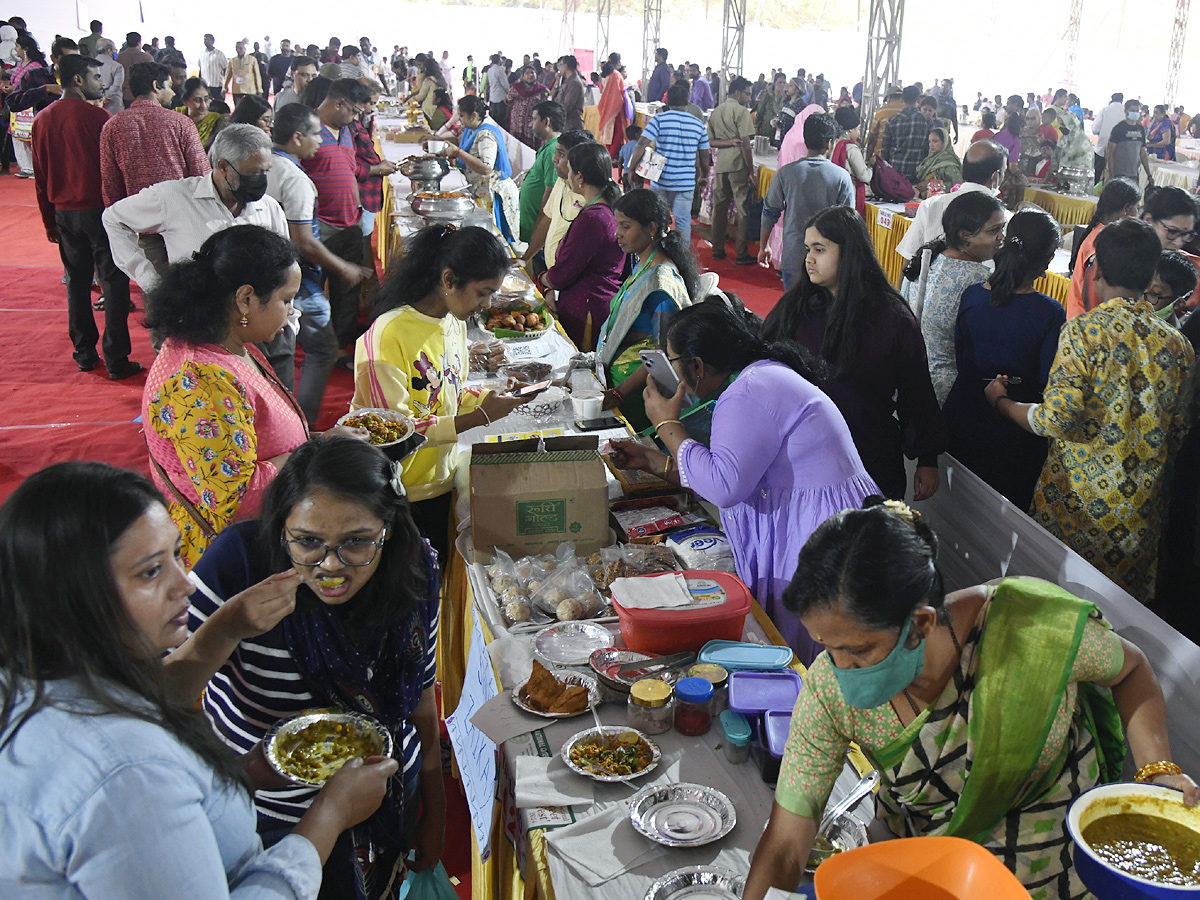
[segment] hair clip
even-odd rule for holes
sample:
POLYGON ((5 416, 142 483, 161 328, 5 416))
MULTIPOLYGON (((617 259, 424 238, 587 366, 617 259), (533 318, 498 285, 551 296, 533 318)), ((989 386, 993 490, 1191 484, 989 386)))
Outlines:
POLYGON ((889 512, 901 518, 911 525, 915 525, 921 519, 921 513, 902 501, 894 500, 886 500, 880 505, 889 512))
POLYGON ((407 498, 407 493, 406 488, 402 480, 403 470, 402 464, 398 462, 392 462, 392 477, 390 481, 390 486, 399 498, 407 498))

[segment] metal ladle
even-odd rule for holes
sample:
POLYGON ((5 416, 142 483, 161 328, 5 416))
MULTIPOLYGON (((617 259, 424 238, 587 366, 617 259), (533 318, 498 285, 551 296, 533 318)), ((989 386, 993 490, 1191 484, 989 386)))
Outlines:
POLYGON ((821 836, 829 827, 839 817, 855 806, 863 797, 875 789, 880 780, 880 773, 875 769, 863 776, 860 780, 845 797, 829 809, 822 818, 817 830, 817 837, 821 836))

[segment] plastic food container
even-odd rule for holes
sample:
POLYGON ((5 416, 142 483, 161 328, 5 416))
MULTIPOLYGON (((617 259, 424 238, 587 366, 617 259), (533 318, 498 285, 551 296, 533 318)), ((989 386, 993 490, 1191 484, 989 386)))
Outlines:
POLYGON ((764 728, 768 753, 775 759, 782 759, 791 724, 792 714, 790 710, 770 710, 765 713, 765 719, 764 728))
MULTIPOLYGON (((683 574, 694 602, 686 606, 668 608, 628 609, 614 602, 625 646, 634 651, 664 654, 699 651, 707 642, 714 639, 737 640, 742 636, 746 615, 750 612, 752 597, 749 590, 735 575, 717 571, 692 571, 683 574)), ((649 575, 637 577, 653 578, 658 576, 649 575)))
POLYGON ((790 714, 795 704, 802 683, 800 675, 794 670, 789 669, 779 672, 733 672, 729 678, 729 708, 749 716, 756 716, 771 710, 782 710, 790 714))
POLYGON ((697 662, 719 665, 729 672, 746 670, 761 671, 777 671, 787 668, 792 662, 793 654, 790 648, 785 646, 763 645, 740 641, 712 640, 705 644, 698 655, 697 662))
POLYGON ((676 699, 674 721, 676 731, 686 736, 698 736, 707 733, 711 726, 711 718, 710 706, 713 694, 712 684, 704 678, 683 678, 676 683, 675 690, 676 699))
POLYGON ((729 763, 736 765, 744 763, 748 759, 751 734, 749 723, 743 715, 730 710, 726 710, 719 715, 719 720, 724 736, 724 752, 729 763))
POLYGON ((690 666, 685 673, 685 677, 697 677, 705 679, 713 685, 714 693, 710 706, 712 716, 716 717, 728 707, 728 698, 727 687, 728 673, 724 668, 718 665, 701 663, 690 666))
POLYGON ((672 727, 675 705, 672 686, 664 681, 651 677, 639 680, 631 686, 627 703, 627 719, 630 726, 649 734, 663 733, 672 727))

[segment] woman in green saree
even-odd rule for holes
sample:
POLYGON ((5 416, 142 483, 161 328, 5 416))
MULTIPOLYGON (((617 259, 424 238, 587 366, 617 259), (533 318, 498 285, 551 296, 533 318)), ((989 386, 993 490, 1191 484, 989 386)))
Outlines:
POLYGON ((1084 125, 1079 116, 1067 108, 1068 96, 1064 89, 1059 88, 1049 109, 1054 111, 1056 118, 1055 124, 1061 135, 1056 145, 1052 158, 1051 173, 1057 172, 1064 168, 1082 169, 1092 172, 1095 150, 1084 129, 1084 125))
POLYGON ((614 205, 617 228, 616 239, 622 251, 633 256, 636 261, 634 270, 610 304, 609 315, 601 330, 598 351, 610 387, 605 396, 604 409, 619 407, 636 431, 643 430, 650 424, 646 418, 642 396, 646 381, 646 373, 638 351, 659 347, 663 324, 670 315, 700 299, 694 296, 700 270, 688 244, 678 232, 670 228, 671 210, 658 193, 645 189, 634 189, 622 196, 614 205))
POLYGON ((1189 807, 1200 801, 1200 787, 1170 762, 1163 694, 1142 651, 1111 631, 1094 605, 1042 580, 1010 578, 944 595, 933 531, 902 503, 869 497, 863 510, 847 510, 828 519, 806 542, 784 602, 826 649, 809 670, 794 712, 771 817, 756 852, 743 898, 760 900, 769 886, 793 891, 810 851, 818 823, 850 742, 855 740, 883 775, 878 798, 882 815, 897 836, 952 835, 974 840, 995 853, 1018 876, 1034 900, 1083 897, 1087 893, 1074 874, 1064 823, 1069 802, 1089 786, 1119 779, 1127 740, 1141 779, 1181 789, 1189 807))
POLYGON ((936 126, 930 130, 928 138, 929 153, 920 164, 917 171, 918 183, 917 187, 922 197, 928 196, 928 186, 931 181, 938 180, 943 182, 945 192, 949 192, 953 187, 963 181, 962 163, 948 138, 946 129, 942 126, 936 126))

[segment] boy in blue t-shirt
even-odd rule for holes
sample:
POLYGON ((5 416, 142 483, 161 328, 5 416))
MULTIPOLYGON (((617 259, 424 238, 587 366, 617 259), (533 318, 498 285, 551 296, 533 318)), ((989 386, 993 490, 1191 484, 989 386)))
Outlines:
POLYGON ((624 130, 627 141, 618 151, 622 188, 627 191, 637 186, 633 182, 634 173, 630 171, 630 164, 633 153, 639 139, 643 133, 643 129, 637 125, 631 124, 624 130))

